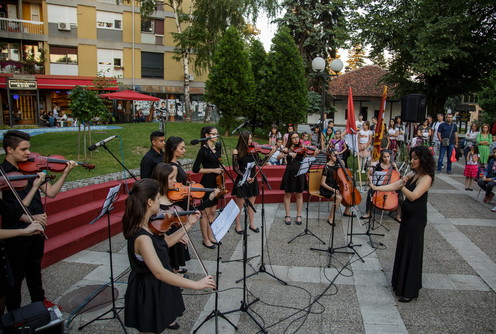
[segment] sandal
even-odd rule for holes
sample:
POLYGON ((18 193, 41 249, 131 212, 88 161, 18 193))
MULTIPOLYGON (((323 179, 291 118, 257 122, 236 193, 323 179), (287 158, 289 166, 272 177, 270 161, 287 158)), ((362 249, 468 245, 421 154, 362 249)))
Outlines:
POLYGON ((297 225, 301 225, 302 223, 302 218, 301 216, 297 216, 295 220, 295 222, 297 225), (299 217, 299 221, 298 219, 299 217))
POLYGON ((335 226, 336 225, 335 221, 334 224, 332 220, 327 220, 328 224, 332 226, 335 226))
POLYGON ((285 223, 286 225, 290 225, 291 223, 291 217, 289 216, 285 216, 285 223), (289 217, 289 221, 288 219, 289 217))

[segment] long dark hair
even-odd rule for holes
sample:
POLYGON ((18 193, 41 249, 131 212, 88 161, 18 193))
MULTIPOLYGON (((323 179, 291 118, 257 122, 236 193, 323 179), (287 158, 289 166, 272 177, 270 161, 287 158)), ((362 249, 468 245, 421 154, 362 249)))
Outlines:
POLYGON ((409 153, 410 160, 412 158, 412 154, 414 151, 420 162, 419 165, 419 169, 415 172, 420 175, 426 174, 430 176, 433 184, 435 176, 435 162, 431 152, 427 147, 423 146, 416 146, 411 149, 409 153))
MULTIPOLYGON (((201 129, 200 137, 202 138, 206 138, 209 133, 214 129, 216 128, 212 126, 206 126, 201 129)), ((206 143, 209 141, 205 141, 201 144, 204 146, 208 144, 206 143)))
POLYGON ((175 136, 172 136, 168 138, 166 142, 163 160, 163 162, 168 163, 172 162, 172 160, 174 157, 174 153, 178 146, 183 142, 184 142, 183 138, 175 136))
POLYGON ((136 233, 145 216, 147 208, 147 203, 149 199, 155 199, 155 198, 159 191, 159 184, 156 180, 147 178, 136 181, 126 200, 126 205, 125 212, 122 219, 123 233, 125 239, 129 239, 132 235, 136 233))
POLYGON ((240 134, 238 140, 236 147, 236 148, 238 152, 238 159, 242 159, 244 157, 248 154, 248 145, 247 147, 249 136, 252 135, 250 131, 246 130, 243 130, 240 134))
POLYGON ((289 132, 288 136, 288 140, 286 144, 286 148, 291 148, 292 144, 293 146, 291 138, 294 134, 299 134, 295 131, 291 131, 293 132, 289 132))
POLYGON ((160 163, 153 169, 152 173, 151 178, 159 182, 159 194, 164 195, 168 192, 169 188, 168 183, 168 179, 171 173, 173 172, 174 168, 172 164, 168 163, 160 163))

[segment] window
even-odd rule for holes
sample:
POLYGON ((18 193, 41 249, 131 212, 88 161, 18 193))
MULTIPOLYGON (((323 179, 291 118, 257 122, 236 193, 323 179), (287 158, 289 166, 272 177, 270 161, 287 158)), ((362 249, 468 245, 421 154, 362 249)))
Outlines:
POLYGON ((20 44, 18 43, 0 43, 0 61, 19 61, 21 60, 20 53, 20 44))
POLYGON ((77 54, 77 47, 68 47, 50 46, 50 63, 67 64, 76 64, 78 63, 77 54))
POLYGON ((146 32, 153 33, 154 29, 154 22, 152 19, 148 19, 142 18, 141 25, 141 32, 146 32))
POLYGON ((97 49, 98 63, 98 72, 102 72, 109 76, 123 76, 123 53, 121 50, 103 49, 97 49))
POLYGON ((164 75, 164 57, 163 53, 142 52, 141 57, 142 67, 141 65, 142 73, 142 78, 158 78, 163 79, 164 75))
POLYGON ((122 14, 118 13, 107 12, 97 11, 97 28, 108 29, 112 29, 121 30, 122 28, 122 14))
POLYGON ((48 16, 48 22, 53 23, 64 22, 72 24, 77 24, 77 7, 70 7, 47 4, 48 16))

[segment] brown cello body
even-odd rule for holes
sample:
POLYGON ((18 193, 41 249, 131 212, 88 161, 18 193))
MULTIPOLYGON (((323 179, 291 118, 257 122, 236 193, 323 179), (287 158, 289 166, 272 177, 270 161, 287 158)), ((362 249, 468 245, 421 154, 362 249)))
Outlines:
POLYGON ((350 171, 344 167, 342 167, 336 170, 336 178, 339 188, 340 193, 342 197, 342 202, 345 207, 349 207, 360 204, 362 199, 359 190, 355 187, 353 187, 353 181, 352 176, 350 171))
MULTIPOLYGON (((388 211, 393 211, 397 209, 399 202, 398 197, 398 193, 395 191, 386 191, 388 192, 380 191, 376 191, 372 197, 372 204, 376 207, 383 210, 388 211)), ((401 176, 400 176, 399 172, 392 168, 387 171, 387 172, 382 181, 377 185, 385 185, 393 183, 399 180, 401 176)))

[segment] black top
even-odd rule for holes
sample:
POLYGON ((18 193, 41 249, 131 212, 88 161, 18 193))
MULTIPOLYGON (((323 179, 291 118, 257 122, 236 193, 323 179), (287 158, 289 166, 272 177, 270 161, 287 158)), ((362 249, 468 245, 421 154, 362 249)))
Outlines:
MULTIPOLYGON (((322 176, 326 178, 325 181, 326 185, 334 189, 338 189, 338 185, 336 181, 334 176, 337 171, 340 167, 337 165, 329 166, 331 165, 326 164, 324 168, 322 176)), ((334 195, 334 192, 333 192, 328 189, 321 186, 320 187, 320 194, 325 197, 329 198, 334 195)))
MULTIPOLYGON (((13 229, 24 228, 30 224, 19 221, 19 216, 17 217, 9 215, 4 217, 3 221, 2 228, 9 229, 13 229)), ((32 215, 35 215, 44 213, 44 209, 42 204, 40 191, 38 190, 35 194, 30 204, 27 208, 32 215)), ((20 205, 14 195, 10 190, 5 190, 3 193, 3 200, 12 207, 20 209, 20 205)), ((17 191, 17 193, 21 199, 21 200, 25 198, 33 187, 34 179, 29 179, 27 187, 22 190, 17 191)), ((9 162, 6 159, 1 165, 5 173, 15 172, 19 172, 19 170, 9 162)))
POLYGON ((177 170, 177 174, 176 181, 184 185, 187 185, 188 177, 187 173, 186 173, 182 167, 180 162, 169 162, 173 165, 176 166, 177 170))
POLYGON ((150 178, 153 170, 155 166, 162 162, 163 162, 163 152, 158 153, 153 147, 144 155, 144 156, 141 161, 140 166, 140 173, 141 179, 146 178, 150 178))
POLYGON ((217 160, 221 158, 221 145, 216 143, 215 148, 215 156, 212 152, 209 147, 203 145, 200 149, 193 165, 192 170, 194 173, 198 173, 201 167, 207 169, 220 168, 219 160, 217 160))
POLYGON ((5 219, 15 220, 15 221, 19 220, 23 213, 22 209, 20 207, 16 205, 15 207, 5 202, 4 200, 0 199, 0 215, 5 219))

